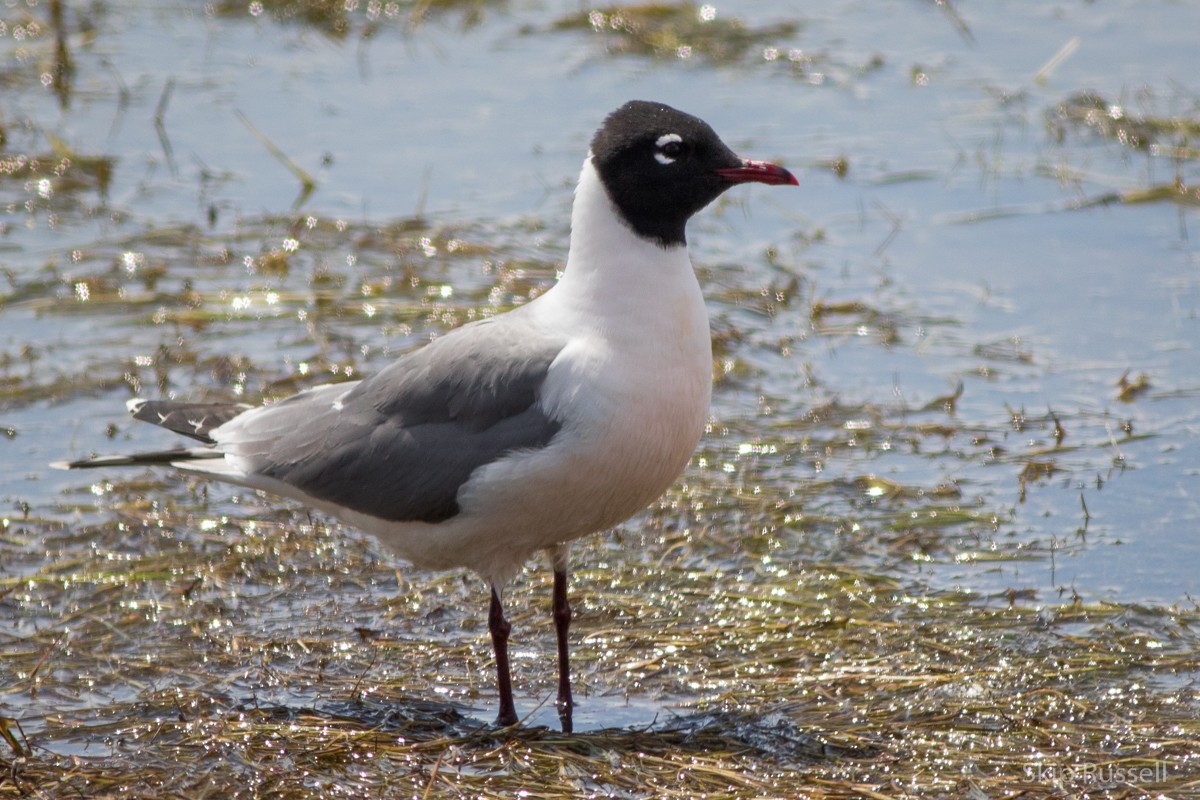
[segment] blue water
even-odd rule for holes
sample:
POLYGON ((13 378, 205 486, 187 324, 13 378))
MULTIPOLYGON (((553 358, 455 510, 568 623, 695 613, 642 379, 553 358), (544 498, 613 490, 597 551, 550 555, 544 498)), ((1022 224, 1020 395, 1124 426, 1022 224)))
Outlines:
MULTIPOLYGON (((589 30, 556 30, 554 21, 583 8, 574 2, 518 2, 487 10, 473 27, 453 11, 415 27, 387 19, 365 40, 361 12, 344 41, 303 26, 240 14, 214 18, 201 3, 114 2, 68 13, 68 25, 94 27, 92 36, 74 35, 75 81, 66 104, 35 80, 17 80, 0 98, 9 152, 47 152, 51 134, 79 154, 113 154, 117 162, 106 198, 83 192, 80 202, 39 203, 35 181, 0 182, 0 263, 23 287, 50 261, 69 278, 71 250, 107 243, 116 255, 143 230, 177 224, 235 232, 239 218, 289 212, 300 184, 238 114, 318 182, 302 209, 319 217, 381 222, 418 213, 442 223, 483 221, 506 237, 526 229, 551 259, 562 250, 571 189, 592 132, 606 112, 633 97, 661 100, 705 117, 738 151, 787 163, 802 179, 799 191, 752 187, 704 214, 692 227, 693 255, 710 285, 714 318, 744 334, 735 352, 749 376, 717 388, 713 417, 744 433, 709 443, 734 455, 747 439, 798 445, 775 425, 827 399, 884 409, 894 419, 964 385, 954 418, 926 413, 929 421, 989 430, 1014 457, 1053 445, 1048 427, 1004 430, 1011 411, 1060 415, 1072 450, 1051 456, 1059 471, 1029 484, 1020 502, 1020 461, 988 461, 968 434, 925 442, 921 456, 897 448, 823 465, 850 478, 871 472, 920 487, 958 480, 967 498, 1002 515, 997 540, 1029 544, 1055 557, 981 565, 964 543, 962 552, 915 568, 921 580, 985 592, 1028 587, 1053 600, 1062 589, 1128 602, 1180 603, 1195 595, 1200 567, 1199 271, 1196 208, 1164 203, 1069 209, 1079 199, 1166 182, 1200 183, 1196 159, 1178 161, 1070 129, 1060 141, 1047 121, 1061 102, 1087 89, 1137 115, 1198 117, 1195 31, 1200 29, 1200 3, 958 3, 967 36, 934 3, 845 1, 807 7, 792 38, 764 43, 786 55, 717 65, 699 56, 660 59, 607 53, 608 40, 589 30), (892 315, 896 340, 884 344, 871 326, 841 335, 813 329, 808 303, 861 300, 892 315), (722 290, 775 286, 790 276, 800 279, 805 300, 765 317, 721 297, 722 290), (1116 381, 1145 373, 1151 386, 1131 402, 1119 400, 1116 381), (153 123, 168 84, 172 88, 162 118, 169 156, 153 123), (790 49, 813 61, 803 74, 784 65, 790 49), (822 165, 837 157, 850 165, 844 180, 822 165), (1120 443, 1124 426, 1151 437, 1120 443)), ((5 505, 49 512, 80 478, 44 467, 55 458, 114 448, 104 433, 130 391, 115 387, 68 400, 0 405, 0 423, 16 434, 0 440, 5 505)), ((171 332, 124 321, 119 311, 78 315, 22 300, 0 307, 0 343, 8 376, 21 374, 25 344, 43 354, 35 369, 70 374, 154 352, 171 332)), ((313 348, 296 330, 263 324, 197 332, 196 348, 248 354, 285 374, 313 348)), ((44 7, 1 10, 0 64, 17 76, 48 52, 48 38, 18 41, 14 32, 25 14, 44 19, 44 7)), ((716 3, 717 19, 737 14, 751 28, 794 18, 796 4, 763 1, 746 7, 716 3)), ((263 243, 249 241, 231 266, 210 274, 192 265, 197 279, 255 286, 235 263, 263 243)), ((812 461, 800 457, 776 487, 813 478, 812 461)))

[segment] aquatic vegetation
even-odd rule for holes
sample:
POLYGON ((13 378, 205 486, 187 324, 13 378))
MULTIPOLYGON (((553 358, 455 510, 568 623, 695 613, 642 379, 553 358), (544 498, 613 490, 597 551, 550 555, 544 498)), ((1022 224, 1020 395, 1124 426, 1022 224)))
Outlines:
POLYGON ((306 25, 322 31, 329 37, 341 39, 356 31, 365 38, 372 36, 380 25, 391 23, 410 25, 420 24, 435 16, 441 16, 451 12, 459 12, 462 28, 468 28, 480 23, 487 8, 506 5, 503 0, 384 0, 289 0, 222 0, 213 5, 215 14, 230 17, 248 16, 257 17, 265 15, 276 22, 306 25))
POLYGON ((716 5, 684 3, 649 3, 638 5, 620 5, 591 10, 560 19, 554 26, 559 30, 590 30, 604 37, 609 52, 681 59, 696 58, 717 64, 736 63, 752 52, 775 44, 774 51, 779 53, 779 43, 790 39, 801 29, 798 22, 782 22, 757 28, 751 27, 740 19, 719 14, 716 5))
MULTIPOLYGON (((835 564, 796 559, 805 538, 782 530, 746 539, 759 557, 739 558, 730 523, 680 530, 668 502, 634 530, 586 543, 579 615, 582 708, 650 702, 662 710, 652 723, 565 736, 538 726, 495 733, 469 710, 488 685, 488 666, 477 653, 487 625, 469 595, 479 589, 451 574, 400 574, 358 537, 306 522, 304 512, 278 512, 249 495, 234 505, 205 488, 136 483, 93 485, 87 523, 67 529, 50 519, 5 520, 3 529, 13 573, 0 580, 0 591, 12 620, 6 700, 57 711, 3 721, 0 792, 97 793, 136 783, 149 791, 186 793, 204 785, 239 783, 279 797, 308 797, 337 785, 342 796, 468 792, 497 796, 535 788, 546 798, 651 791, 664 796, 788 797, 800 787, 811 797, 950 795, 968 785, 1037 797, 1060 796, 1036 775, 1049 769, 1072 791, 1089 786, 1084 770, 1115 764, 1149 770, 1143 788, 1162 793, 1185 791, 1196 769, 1197 609, 1158 610, 1073 600, 1048 608, 1019 595, 992 597, 928 589, 835 564), (302 610, 309 594, 326 598, 317 614, 302 610), (621 539, 648 535, 654 546, 630 548, 621 539), (45 552, 37 543, 49 533, 59 549, 45 552), (86 542, 87 557, 70 557, 86 542)), ((545 575, 529 570, 512 590, 512 608, 523 630, 536 630, 545 575)), ((555 677, 545 658, 519 661, 533 690, 551 697, 555 677)), ((858 490, 897 488, 865 481, 858 490)))
MULTIPOLYGON (((1167 202, 1194 207, 1200 206, 1200 186, 1189 184, 1181 165, 1200 160, 1200 106, 1193 98, 1188 113, 1156 114, 1153 110, 1138 114, 1124 104, 1112 101, 1094 92, 1082 92, 1072 95, 1046 114, 1047 127, 1051 137, 1061 143, 1069 133, 1077 135, 1090 135, 1101 140, 1115 142, 1125 148, 1145 154, 1148 158, 1169 160, 1176 168, 1175 180, 1101 194, 1076 204, 1080 208, 1119 203, 1133 205, 1147 203, 1167 202)), ((1151 95, 1140 97, 1143 105, 1153 108, 1162 105, 1164 101, 1151 95)))
MULTIPOLYGON (((126 29, 145 20, 119 3, 70 4, 28 0, 0 11, 0 210, 0 441, 6 468, 0 524, 0 797, 856 797, 1188 798, 1198 785, 1200 609, 1188 587, 1162 603, 1136 558, 1147 552, 1182 573, 1191 552, 1164 541, 1195 526, 1189 495, 1198 388, 1187 361, 1193 351, 1197 109, 1188 86, 1063 83, 1074 50, 1042 36, 1032 7, 919 3, 877 23, 855 3, 782 19, 721 3, 521 4, 461 0, 221 2, 186 10, 201 21, 193 42, 178 9, 154 8, 156 41, 190 44, 196 70, 167 77, 121 60, 126 29), (507 68, 519 70, 570 112, 583 81, 599 95, 714 80, 714 104, 763 102, 786 133, 772 140, 819 202, 725 204, 701 221, 692 250, 713 315, 715 399, 708 435, 680 484, 623 529, 580 543, 575 648, 582 734, 552 732, 554 677, 544 571, 529 569, 510 590, 523 709, 547 700, 519 729, 497 732, 486 724, 492 681, 478 585, 460 575, 410 571, 363 537, 293 505, 187 478, 48 475, 50 458, 132 444, 120 402, 138 393, 267 401, 322 382, 351 380, 449 328, 523 303, 550 285, 565 256, 567 190, 543 136, 521 164, 537 185, 516 208, 475 214, 472 193, 455 195, 434 213, 389 212, 330 193, 323 141, 271 139, 237 122, 278 135, 258 85, 353 126, 395 87, 393 74, 358 93, 345 76, 413 43, 404 77, 458 90, 483 73, 457 70, 471 46, 486 54, 487 93, 444 93, 455 125, 472 118, 455 101, 502 108, 507 68), (247 144, 238 160, 201 164, 182 132, 214 107, 247 144), (1039 49, 1023 63, 990 60, 992 37, 1004 19, 1039 49), (1148 283, 1165 287, 1154 312, 1175 326, 1151 342, 1129 296, 1148 283), (340 84, 274 66, 301 63, 313 54, 350 53, 340 84), (229 67, 222 35, 253 32, 263 60, 229 67), (278 203, 229 202, 256 188, 263 164, 283 189, 278 203), (1078 566, 1096 554, 1115 563, 1116 577, 1078 566), (770 218, 744 242, 723 233, 770 218), (1110 584, 1140 599, 1106 601, 1110 584), (852 91, 807 92, 823 80, 852 91)), ((461 148, 506 131, 492 117, 444 137, 461 148)), ((1088 4, 1056 11, 1055 31, 1093 11, 1088 4)), ((362 150, 366 136, 354 129, 330 154, 362 150)), ((1145 32, 1179 3, 1144 12, 1145 32)))
POLYGON ((1089 132, 1103 139, 1114 140, 1124 146, 1159 156, 1190 159, 1200 158, 1200 151, 1194 143, 1200 138, 1200 119, 1194 116, 1200 108, 1192 108, 1193 116, 1140 114, 1123 105, 1092 92, 1082 92, 1069 97, 1047 114, 1047 124, 1052 135, 1061 140, 1069 130, 1081 133, 1089 132))

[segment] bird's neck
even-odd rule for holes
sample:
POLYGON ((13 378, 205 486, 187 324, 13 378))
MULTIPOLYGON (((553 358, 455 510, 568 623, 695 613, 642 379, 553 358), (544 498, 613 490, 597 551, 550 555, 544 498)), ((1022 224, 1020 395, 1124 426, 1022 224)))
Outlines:
POLYGON ((638 236, 622 218, 607 193, 589 157, 584 164, 574 197, 569 255, 562 277, 554 290, 559 301, 599 315, 632 318, 631 313, 654 313, 655 306, 703 303, 700 291, 685 245, 667 247, 638 236))

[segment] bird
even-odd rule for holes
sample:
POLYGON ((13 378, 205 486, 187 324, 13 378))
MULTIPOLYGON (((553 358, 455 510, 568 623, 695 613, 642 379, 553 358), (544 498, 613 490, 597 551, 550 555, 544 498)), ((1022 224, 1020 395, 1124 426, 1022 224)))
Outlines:
POLYGON ((712 383, 711 337, 704 297, 688 254, 685 226, 692 216, 737 184, 798 185, 797 177, 780 165, 739 157, 699 118, 658 102, 633 100, 608 114, 592 138, 573 196, 568 255, 559 280, 535 299, 504 313, 469 323, 418 347, 363 380, 321 385, 264 406, 135 398, 126 404, 132 416, 197 441, 173 449, 55 462, 54 467, 73 469, 156 465, 293 499, 372 535, 402 559, 423 568, 472 570, 490 589, 488 627, 495 657, 499 727, 518 725, 508 654, 511 627, 504 614, 502 590, 528 560, 544 550, 553 569, 552 606, 558 657, 557 711, 564 733, 573 729, 568 637, 573 614, 568 599, 568 549, 573 540, 615 527, 652 503, 674 484, 694 453, 708 420, 712 383))

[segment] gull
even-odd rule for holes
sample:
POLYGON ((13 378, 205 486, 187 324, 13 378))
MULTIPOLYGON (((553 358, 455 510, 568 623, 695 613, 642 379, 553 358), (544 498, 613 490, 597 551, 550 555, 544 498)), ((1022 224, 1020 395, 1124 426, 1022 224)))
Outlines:
POLYGON ((502 589, 533 555, 546 551, 553 569, 552 608, 558 655, 557 709, 564 732, 571 732, 573 706, 569 668, 568 546, 575 539, 611 528, 648 506, 675 482, 695 450, 708 419, 712 379, 711 339, 705 302, 687 252, 685 228, 690 218, 735 184, 797 185, 796 177, 779 165, 738 157, 703 120, 660 103, 632 100, 607 116, 591 141, 574 196, 568 258, 558 283, 533 300, 504 314, 464 325, 397 359, 366 380, 321 385, 264 406, 134 399, 127 404, 133 417, 200 441, 200 446, 55 463, 64 469, 157 465, 291 498, 373 535, 403 559, 426 569, 469 568, 491 589, 488 623, 497 670, 498 726, 517 725, 508 654, 509 625, 502 604, 502 589))

